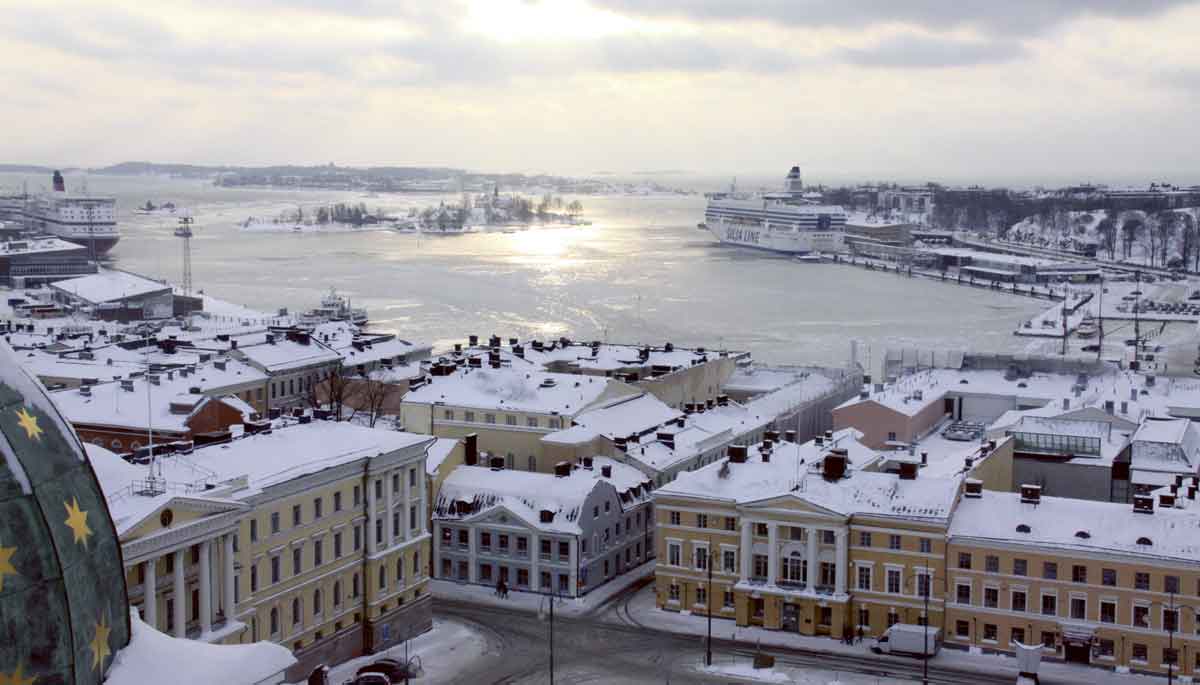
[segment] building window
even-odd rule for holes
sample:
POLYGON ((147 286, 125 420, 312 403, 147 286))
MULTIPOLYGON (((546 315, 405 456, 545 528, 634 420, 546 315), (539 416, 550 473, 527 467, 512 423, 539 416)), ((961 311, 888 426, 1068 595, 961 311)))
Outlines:
POLYGON ((354 485, 352 492, 352 502, 353 506, 358 507, 361 503, 361 487, 358 485, 354 485))
POLYGON ((1057 579, 1057 562, 1043 562, 1043 578, 1052 580, 1057 579))
POLYGON ((887 593, 897 594, 901 594, 901 571, 897 569, 887 569, 886 573, 887 585, 887 593))
POLYGON ((960 552, 958 556, 958 568, 967 570, 971 569, 972 564, 971 553, 960 552))
POLYGON ((272 557, 270 562, 271 572, 271 580, 272 584, 280 582, 281 568, 281 562, 279 556, 272 557))
POLYGON ((454 411, 450 409, 447 409, 443 411, 444 420, 449 421, 454 421, 454 411))
POLYGON ((464 422, 475 422, 475 413, 472 411, 464 411, 464 422))
POLYGON ((999 573, 999 557, 995 555, 987 555, 985 558, 985 571, 989 573, 999 573))
POLYGON ((1086 620, 1086 599, 1082 597, 1071 597, 1069 603, 1071 618, 1077 620, 1086 620))
POLYGON ((734 573, 736 570, 736 552, 733 550, 723 550, 722 559, 723 557, 723 569, 725 573, 734 573))
MULTIPOLYGON (((735 517, 726 516, 724 526, 726 531, 736 531, 736 521, 735 517)), ((639 515, 639 525, 640 523, 640 512, 639 515)))
POLYGON ((923 597, 929 597, 931 594, 931 577, 927 571, 925 572, 921 572, 916 575, 918 596, 923 597))
POLYGON ((294 628, 302 625, 303 621, 303 614, 299 596, 292 599, 292 607, 291 609, 294 628))
POLYGON ((485 413, 485 422, 488 424, 496 424, 496 415, 491 413, 485 413))
POLYGON ((1100 606, 1099 619, 1101 623, 1115 623, 1116 615, 1116 603, 1111 601, 1101 601, 1100 606))
POLYGON ((1076 583, 1087 583, 1087 567, 1083 565, 1072 565, 1072 581, 1076 583))
POLYGON ((1025 612, 1027 609, 1027 598, 1025 590, 1013 590, 1011 593, 1011 610, 1015 612, 1025 612))
POLYGON ((867 566, 859 566, 857 569, 858 589, 868 591, 871 589, 871 567, 867 566))
POLYGON ((299 575, 302 571, 302 547, 296 547, 292 549, 293 575, 299 575))
POLYGON ((1013 560, 1013 576, 1027 576, 1027 560, 1018 558, 1013 560))
POLYGON ((998 608, 998 601, 999 589, 995 587, 986 587, 984 590, 984 606, 990 608, 998 608))
POLYGON ((821 530, 821 540, 823 544, 827 545, 831 545, 835 544, 835 531, 831 530, 821 530))
POLYGON ((1170 575, 1166 575, 1163 579, 1163 592, 1170 594, 1177 594, 1179 591, 1180 584, 1178 576, 1170 575))
POLYGON ((971 584, 960 584, 962 583, 956 585, 956 602, 959 604, 969 605, 971 602, 971 584))
POLYGON ((506 425, 511 426, 517 426, 517 417, 513 415, 506 415, 506 425))
POLYGON ((982 639, 985 641, 994 642, 998 641, 998 627, 994 624, 986 624, 985 622, 984 626, 982 639))
POLYGON ((699 585, 696 589, 696 604, 699 605, 707 606, 707 589, 704 585, 699 585))
MULTIPOLYGON (((279 617, 277 608, 271 608, 269 617, 270 629, 270 634, 275 637, 279 632, 279 617)), ((168 614, 169 617, 174 613, 172 612, 168 614)))
POLYGON ((1178 649, 1165 647, 1162 650, 1162 663, 1165 665, 1170 665, 1175 666, 1178 662, 1178 649))
POLYGON ((734 607, 734 593, 731 591, 725 591, 723 594, 723 607, 728 609, 734 607))
POLYGON ((955 626, 955 633, 957 637, 964 638, 969 637, 969 622, 965 620, 957 620, 955 626))
POLYGON ((1135 589, 1142 590, 1150 590, 1150 577, 1149 573, 1143 572, 1135 572, 1135 589))
MULTIPOLYGON (((697 524, 696 524, 698 528, 708 528, 708 516, 705 514, 697 514, 697 524)), ((608 502, 605 503, 606 511, 608 511, 608 502)))
POLYGON ((323 515, 323 499, 319 497, 315 498, 313 503, 314 509, 314 519, 320 519, 323 515))
POLYGON ((680 585, 673 583, 669 585, 669 601, 674 602, 680 602, 680 585))
POLYGON ((1098 656, 1102 658, 1113 658, 1115 653, 1115 642, 1110 639, 1100 639, 1098 645, 1098 656))
POLYGON ((314 590, 312 600, 313 608, 313 612, 315 615, 319 615, 323 613, 323 600, 320 588, 318 588, 314 590))
POLYGON ((536 428, 538 427, 538 421, 536 417, 526 417, 526 423, 527 427, 536 428))
POLYGON ((1164 609, 1162 616, 1162 630, 1169 632, 1177 632, 1179 629, 1178 618, 1178 610, 1164 609))
MULTIPOLYGON (((680 512, 676 511, 670 511, 670 525, 680 525, 680 512)), ((594 517, 598 517, 599 513, 598 511, 598 507, 594 507, 594 517)))
POLYGON ((302 523, 302 519, 301 506, 298 504, 292 506, 292 526, 300 526, 302 523))
POLYGON ((559 541, 558 546, 558 554, 559 560, 564 561, 569 559, 570 549, 569 543, 565 541, 559 541))
POLYGON ((1144 663, 1148 661, 1148 649, 1146 644, 1140 643, 1134 643, 1132 646, 1132 660, 1137 662, 1144 663))
POLYGON ((920 548, 920 552, 926 554, 931 554, 932 541, 927 538, 920 538, 919 541, 920 548))
POLYGON ((871 533, 866 531, 861 531, 860 536, 859 543, 860 547, 871 547, 872 545, 871 533))
POLYGON ((318 539, 314 541, 313 554, 313 562, 314 566, 320 566, 323 562, 323 540, 318 539))
POLYGON ((271 532, 272 534, 276 534, 280 532, 280 516, 278 512, 272 512, 270 516, 271 532))
POLYGON ((1117 573, 1115 569, 1110 569, 1106 568, 1102 570, 1102 584, 1106 586, 1116 586, 1117 582, 1117 573))
POLYGON ((257 542, 258 538, 258 527, 256 518, 249 521, 249 528, 250 538, 251 542, 257 542))
POLYGON ((668 544, 668 565, 673 566, 681 566, 681 544, 673 542, 668 544))
POLYGON ((250 567, 250 590, 252 593, 258 591, 258 579, 257 564, 252 564, 250 567))
POLYGON ((901 535, 889 535, 889 544, 888 546, 890 550, 901 550, 901 535))
POLYGON ((1149 626, 1149 606, 1143 605, 1134 605, 1133 610, 1133 625, 1137 627, 1148 628, 1149 626))
POLYGON ((768 555, 753 554, 752 559, 752 573, 754 578, 759 580, 764 579, 768 576, 769 559, 768 555))
POLYGON ((1024 628, 1013 627, 1010 632, 1010 642, 1014 643, 1025 644, 1025 633, 1024 628))
POLYGON ((1053 594, 1043 594, 1041 598, 1042 602, 1041 613, 1044 615, 1053 616, 1057 615, 1057 597, 1053 594))
POLYGON ((1041 636, 1041 642, 1044 648, 1055 649, 1055 633, 1051 631, 1042 631, 1041 636))

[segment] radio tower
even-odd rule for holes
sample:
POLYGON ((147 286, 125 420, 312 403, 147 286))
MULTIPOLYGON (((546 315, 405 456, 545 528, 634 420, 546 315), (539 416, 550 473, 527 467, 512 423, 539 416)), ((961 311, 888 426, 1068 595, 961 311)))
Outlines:
POLYGON ((182 288, 185 295, 190 296, 192 291, 192 277, 191 260, 190 241, 193 235, 192 226, 194 220, 191 216, 185 214, 179 218, 179 224, 173 233, 177 237, 182 238, 183 242, 182 253, 182 266, 183 270, 182 283, 182 288))

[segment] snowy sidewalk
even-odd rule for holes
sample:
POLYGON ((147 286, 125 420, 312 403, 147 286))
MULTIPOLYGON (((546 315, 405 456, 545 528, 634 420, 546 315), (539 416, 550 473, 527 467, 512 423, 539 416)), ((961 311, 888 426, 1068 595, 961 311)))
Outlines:
MULTIPOLYGON (((454 620, 434 619, 433 629, 410 640, 407 645, 407 655, 420 657, 424 672, 418 679, 422 685, 437 683, 454 683, 463 669, 485 653, 487 646, 483 636, 465 624, 454 620)), ((329 682, 333 685, 339 685, 352 679, 358 669, 385 656, 404 660, 406 655, 406 645, 402 643, 384 652, 355 658, 331 668, 329 682)), ((292 685, 305 685, 303 681, 292 685)))
MULTIPOLYGON (((442 599, 535 612, 547 609, 549 595, 510 589, 507 598, 499 598, 494 587, 443 580, 431 580, 430 591, 436 600, 442 599)), ((560 598, 554 605, 555 613, 572 617, 585 615, 601 607, 614 596, 642 580, 654 576, 655 561, 651 560, 631 569, 624 574, 609 581, 600 587, 579 598, 560 598)))
MULTIPOLYGON (((752 646, 792 648, 835 654, 856 655, 862 659, 886 666, 890 660, 911 665, 912 659, 875 655, 869 649, 870 639, 864 639, 862 643, 850 645, 825 637, 815 637, 757 627, 739 627, 732 620, 713 618, 713 638, 740 642, 752 646)), ((631 621, 645 628, 703 637, 706 631, 707 617, 703 614, 686 614, 658 609, 655 605, 653 587, 646 587, 629 600, 626 613, 616 612, 603 615, 606 619, 615 622, 631 621)), ((1077 665, 1043 660, 1040 673, 1043 680, 1057 684, 1095 685, 1125 683, 1161 683, 1164 677, 1117 674, 1101 667, 1077 665)), ((994 673, 1011 673, 1015 682, 1017 666, 1015 657, 998 654, 972 654, 957 649, 945 648, 929 661, 931 665, 968 671, 994 673)), ((799 680, 791 682, 818 683, 818 680, 799 680)), ((842 678, 845 683, 859 682, 842 678)), ((875 682, 869 678, 862 682, 875 682)), ((791 668, 784 665, 780 670, 791 668)))

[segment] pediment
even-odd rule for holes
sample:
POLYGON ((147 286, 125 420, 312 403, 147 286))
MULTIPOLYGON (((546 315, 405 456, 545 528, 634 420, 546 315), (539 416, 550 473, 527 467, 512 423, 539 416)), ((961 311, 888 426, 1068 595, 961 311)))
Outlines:
POLYGON ((788 493, 776 495, 759 500, 744 503, 740 508, 749 515, 756 511, 793 513, 799 515, 808 515, 818 518, 844 520, 849 517, 841 513, 815 504, 803 498, 803 493, 788 493))

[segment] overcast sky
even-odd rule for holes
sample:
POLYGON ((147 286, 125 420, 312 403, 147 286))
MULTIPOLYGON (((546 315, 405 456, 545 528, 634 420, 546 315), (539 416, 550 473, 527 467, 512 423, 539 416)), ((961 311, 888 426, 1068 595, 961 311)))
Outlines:
POLYGON ((1093 178, 1144 176, 1200 184, 1200 67, 1200 3, 1165 0, 589 0, 377 0, 260 0, 40 2, 0 0, 1 162, 99 165, 128 160, 243 164, 302 163, 450 165, 485 171, 589 172, 676 169, 715 174, 784 170, 796 162, 812 180, 850 176, 965 180, 1038 176, 1093 178))

